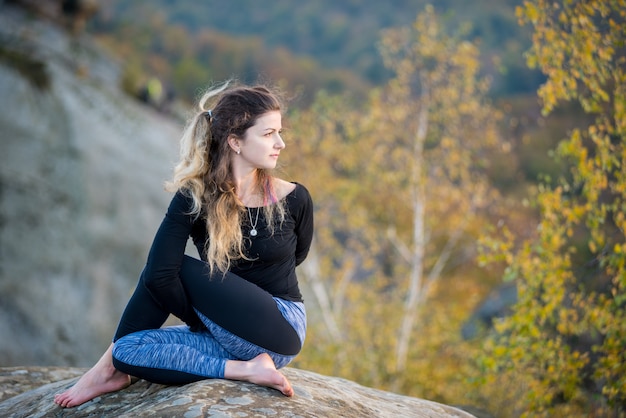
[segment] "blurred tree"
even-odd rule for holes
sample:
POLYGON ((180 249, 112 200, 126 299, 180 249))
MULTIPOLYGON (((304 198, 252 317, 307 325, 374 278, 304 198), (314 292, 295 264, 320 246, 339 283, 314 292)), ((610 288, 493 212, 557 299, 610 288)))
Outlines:
POLYGON ((463 39, 464 32, 449 36, 431 6, 418 16, 413 27, 389 30, 383 36, 381 48, 386 64, 395 74, 369 120, 378 122, 377 142, 385 135, 375 170, 379 172, 391 169, 395 174, 393 181, 385 185, 401 198, 396 203, 405 207, 410 224, 391 223, 389 231, 391 241, 403 257, 410 273, 405 309, 398 335, 396 355, 396 372, 404 370, 411 340, 420 311, 425 304, 431 287, 438 280, 469 225, 476 221, 476 213, 492 200, 492 191, 485 174, 487 150, 495 146, 498 139, 496 126, 498 114, 485 99, 489 83, 479 76, 480 61, 478 47, 463 39))
POLYGON ((487 345, 488 353, 483 362, 491 373, 486 382, 491 385, 516 380, 525 390, 509 408, 525 416, 604 416, 623 416, 626 412, 626 242, 626 54, 626 0, 616 0, 551 2, 544 0, 527 1, 518 10, 520 22, 534 26, 533 45, 528 54, 529 66, 541 69, 548 78, 538 91, 546 116, 563 102, 576 101, 593 119, 586 128, 573 130, 559 143, 556 154, 571 165, 571 174, 556 185, 540 187, 535 200, 542 213, 536 237, 525 241, 517 250, 512 236, 497 240, 485 239, 486 248, 494 250, 485 260, 506 260, 506 278, 517 281, 519 300, 512 316, 501 321, 497 327, 498 335, 487 345))
MULTIPOLYGON (((452 393, 445 381, 463 374, 457 362, 461 358, 460 323, 471 307, 462 302, 451 306, 450 301, 429 306, 428 315, 420 315, 435 292, 446 295, 446 288, 435 289, 443 276, 452 277, 451 282, 469 279, 453 272, 457 267, 472 265, 473 241, 484 221, 479 213, 494 201, 495 194, 485 174, 490 153, 498 143, 498 114, 485 98, 489 82, 479 76, 479 55, 476 46, 461 39, 462 33, 448 37, 431 7, 418 16, 413 26, 386 31, 379 46, 385 62, 395 75, 387 86, 371 93, 368 101, 356 104, 345 97, 335 97, 321 92, 311 110, 295 112, 288 118, 299 138, 298 153, 290 163, 302 173, 312 173, 304 181, 315 196, 317 229, 314 251, 304 267, 303 276, 318 300, 325 329, 327 345, 319 329, 311 330, 317 343, 305 357, 313 369, 329 364, 321 371, 349 377, 362 383, 415 394, 427 387, 438 396, 452 393), (440 366, 420 374, 406 359, 427 359, 440 366), (445 346, 447 355, 455 361, 435 360, 445 346), (414 340, 418 330, 422 339, 414 340), (436 375, 437 381, 426 381, 436 375)), ((456 282, 455 288, 468 290, 471 286, 456 282)))

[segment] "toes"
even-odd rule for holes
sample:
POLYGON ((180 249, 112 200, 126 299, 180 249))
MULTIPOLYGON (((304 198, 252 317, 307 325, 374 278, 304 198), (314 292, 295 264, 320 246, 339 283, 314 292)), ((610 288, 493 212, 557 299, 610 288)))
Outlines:
POLYGON ((60 406, 63 407, 68 407, 70 402, 71 402, 71 399, 68 394, 62 393, 63 394, 59 394, 55 395, 55 397, 54 402, 60 406))
POLYGON ((286 387, 285 395, 289 397, 293 396, 294 395, 294 391, 292 387, 289 384, 287 388, 286 387))

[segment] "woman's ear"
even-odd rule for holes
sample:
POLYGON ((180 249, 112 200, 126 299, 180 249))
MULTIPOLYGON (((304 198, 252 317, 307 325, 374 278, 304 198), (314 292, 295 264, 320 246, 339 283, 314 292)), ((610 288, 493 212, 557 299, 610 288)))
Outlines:
POLYGON ((238 138, 234 135, 230 134, 228 138, 228 143, 231 148, 234 152, 239 153, 240 151, 240 142, 238 138))

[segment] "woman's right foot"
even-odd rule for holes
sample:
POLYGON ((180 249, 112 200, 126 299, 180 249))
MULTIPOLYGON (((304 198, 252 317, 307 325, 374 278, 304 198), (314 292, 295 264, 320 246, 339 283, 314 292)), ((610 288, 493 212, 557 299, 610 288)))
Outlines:
POLYGON ((289 381, 282 373, 277 370, 273 361, 268 354, 263 353, 253 359, 246 361, 228 361, 225 376, 227 379, 240 380, 246 381, 278 390, 286 396, 290 397, 294 395, 294 391, 289 381))
POLYGON ((124 388, 130 385, 130 376, 115 369, 112 364, 111 347, 109 348, 97 363, 87 372, 82 376, 74 386, 62 393, 55 395, 54 402, 62 407, 72 407, 80 405, 102 394, 116 391, 124 388))

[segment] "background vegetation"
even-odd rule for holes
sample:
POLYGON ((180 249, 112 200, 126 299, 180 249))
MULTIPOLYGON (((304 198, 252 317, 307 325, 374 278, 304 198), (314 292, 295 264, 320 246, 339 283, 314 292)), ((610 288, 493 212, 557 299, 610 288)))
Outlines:
POLYGON ((308 2, 296 7, 291 1, 257 2, 176 1, 126 2, 115 0, 103 4, 87 30, 124 63, 124 89, 167 112, 175 101, 191 102, 202 86, 234 76, 245 82, 270 80, 294 95, 287 121, 285 175, 308 186, 316 202, 317 230, 313 249, 300 277, 312 298, 309 340, 295 366, 353 379, 359 383, 455 405, 473 405, 500 417, 531 416, 624 416, 626 409, 626 353, 624 207, 626 103, 624 88, 625 1, 619 0, 547 2, 543 0, 486 2, 440 1, 433 7, 417 0, 366 4, 357 0, 308 2), (503 308, 486 314, 478 308, 487 296, 512 287, 517 297, 513 305, 494 298, 503 308))
MULTIPOLYGON (((334 91, 347 90, 358 91, 383 82, 392 74, 385 67, 377 50, 381 29, 412 24, 417 13, 427 2, 423 0, 405 0, 386 3, 367 3, 360 1, 337 1, 324 0, 294 7, 292 0, 278 0, 268 4, 249 1, 225 3, 212 0, 202 2, 157 0, 152 2, 127 2, 114 0, 100 5, 100 12, 92 23, 94 31, 113 43, 113 48, 132 68, 137 66, 167 80, 178 93, 190 98, 198 87, 206 84, 208 80, 221 81, 234 75, 246 82, 255 81, 260 75, 275 80, 286 78, 293 87, 302 87, 311 95, 322 85, 334 91)), ((541 78, 539 72, 529 70, 523 61, 522 53, 529 45, 528 31, 517 24, 514 14, 515 0, 502 1, 495 5, 489 1, 467 2, 445 0, 437 2, 436 7, 442 14, 442 24, 449 28, 472 23, 466 37, 480 43, 485 65, 483 70, 495 78, 495 90, 504 94, 533 91, 541 78)))

